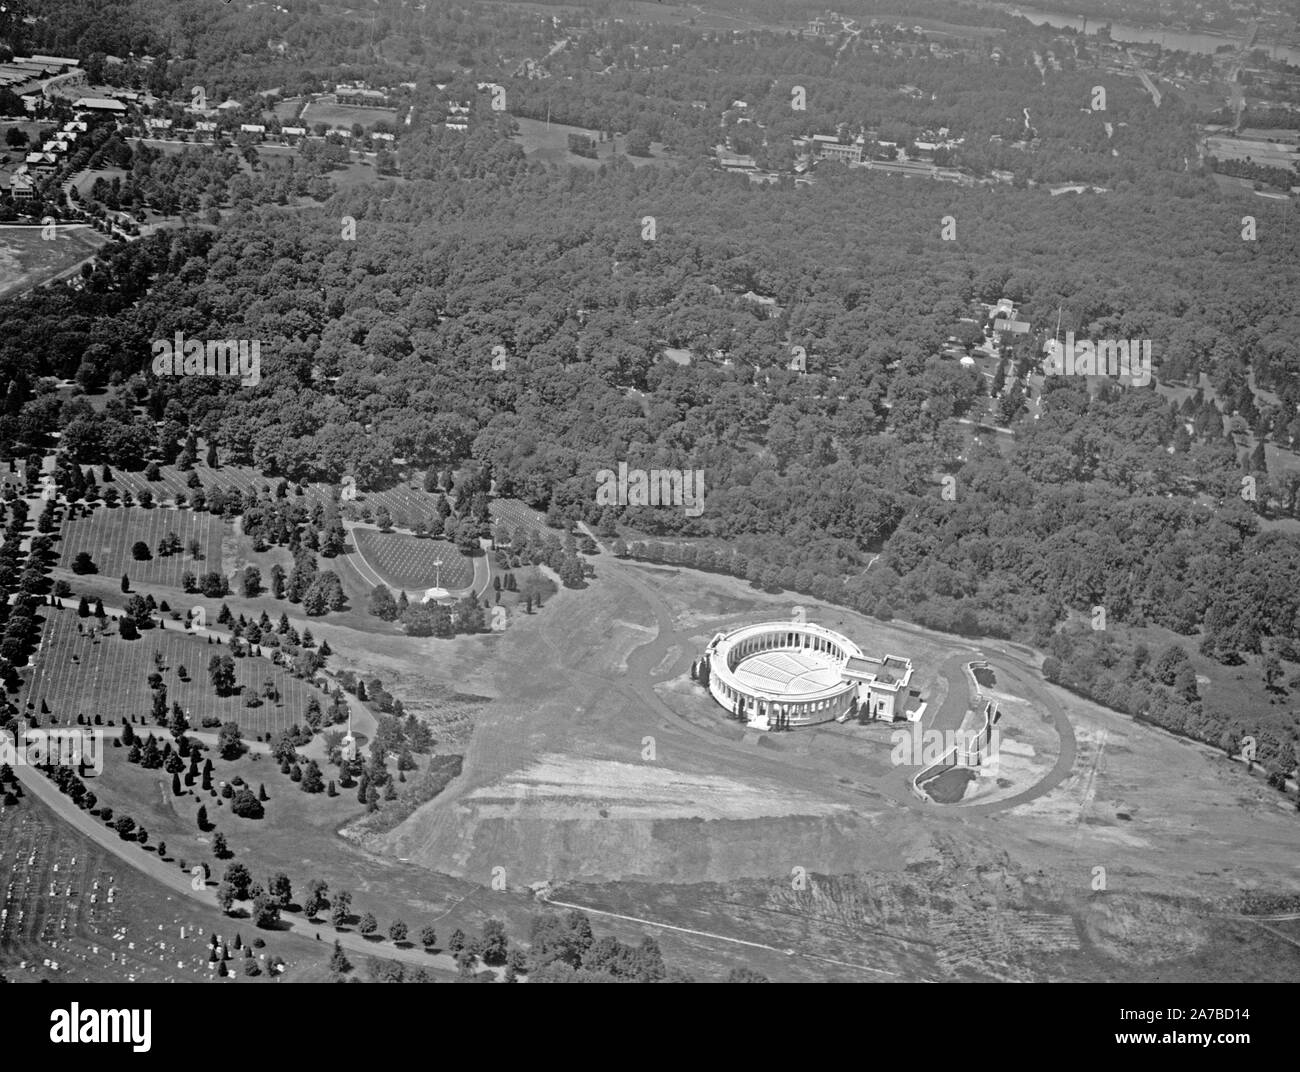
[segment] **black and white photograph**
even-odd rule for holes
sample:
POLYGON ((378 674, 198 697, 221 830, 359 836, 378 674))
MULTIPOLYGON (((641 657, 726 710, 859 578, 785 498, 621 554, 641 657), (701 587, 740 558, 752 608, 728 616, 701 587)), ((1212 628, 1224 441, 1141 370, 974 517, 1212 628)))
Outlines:
MULTIPOLYGON (((38 1006, 22 1036, 53 1054, 196 1055, 179 1009, 263 1017, 329 1000, 285 983, 868 984, 919 1056, 946 1036, 958 1055, 1016 1019, 1081 1057, 1169 1048, 1262 1057, 1287 1027, 1276 985, 1300 981, 1300 223, 1300 13, 1297 0, 942 0, 604 0, 2 0, 0 46, 0 979, 38 1006), (1028 1010, 1088 1006, 1068 1032, 1028 1010), (940 1013, 908 1012, 928 994, 954 995, 940 1013)), ((425 1014, 418 992, 358 990, 343 1008, 357 1030, 392 1009, 414 1028, 501 1004, 470 999, 425 1014)), ((518 988, 504 1008, 551 1018, 561 1007, 518 988)))

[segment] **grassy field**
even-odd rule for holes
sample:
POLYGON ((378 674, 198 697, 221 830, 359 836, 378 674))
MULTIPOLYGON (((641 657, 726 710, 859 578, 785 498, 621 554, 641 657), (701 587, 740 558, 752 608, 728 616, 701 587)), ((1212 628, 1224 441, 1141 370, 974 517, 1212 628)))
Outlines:
POLYGON ((109 507, 101 505, 88 516, 64 523, 59 566, 70 569, 77 553, 88 552, 101 575, 116 578, 126 572, 138 589, 156 584, 179 589, 184 571, 199 576, 210 571, 230 572, 223 561, 223 540, 231 535, 230 527, 209 513, 175 508, 109 507), (178 535, 185 551, 166 557, 158 555, 159 540, 172 531, 178 535), (143 561, 132 558, 131 547, 140 540, 148 546, 153 558, 143 561), (192 539, 198 540, 202 553, 196 558, 190 556, 187 546, 192 539))
MULTIPOLYGON (((1249 868, 1265 886, 1295 884, 1272 860, 1296 836, 1293 804, 1210 751, 1044 685, 1033 661, 991 646, 867 618, 802 597, 762 595, 743 582, 704 573, 611 563, 602 555, 591 590, 558 593, 540 614, 512 621, 493 652, 446 667, 407 668, 403 681, 485 672, 498 699, 479 714, 463 777, 382 840, 386 852, 478 881, 494 864, 504 867, 511 883, 558 882, 555 899, 773 945, 773 954, 662 934, 666 957, 706 978, 739 961, 782 979, 875 978, 811 959, 815 954, 910 978, 1144 977, 1173 962, 1189 978, 1214 977, 1238 940, 1262 943, 1212 919, 1215 898, 1232 896, 1238 867, 1249 868), (673 722, 634 684, 638 668, 661 680, 655 692, 672 709, 707 701, 683 678, 690 659, 715 632, 733 623, 789 616, 792 602, 805 606, 809 619, 844 632, 868 650, 904 653, 915 661, 926 698, 937 705, 943 692, 935 670, 957 652, 991 660, 999 689, 1020 696, 1003 739, 1021 743, 1025 762, 1040 762, 1048 737, 1032 730, 1061 705, 1080 740, 1065 782, 1015 810, 1016 823, 911 804, 904 771, 889 764, 889 736, 876 728, 830 725, 779 737, 727 733, 714 704, 711 724, 673 722), (1078 863, 1095 859, 1126 894, 1109 904, 1089 904, 1088 869, 1078 863), (818 875, 858 874, 871 890, 854 893, 819 878, 803 895, 790 889, 793 867, 818 875), (1006 860, 1007 879, 954 894, 954 889, 994 858, 1006 860), (1078 926, 1105 938, 1105 952, 1080 946, 1078 926), (932 930, 951 936, 927 953, 917 942, 932 930), (1176 902, 1190 888, 1201 898, 1194 905, 1176 902), (903 936, 882 944, 881 929, 903 936), (1157 911, 1151 898, 1175 898, 1157 911)), ((1286 958, 1273 953, 1253 965, 1259 977, 1280 978, 1286 958)))
POLYGON ((361 186, 367 186, 379 181, 402 184, 408 181, 399 175, 379 175, 369 161, 355 161, 342 168, 338 168, 329 172, 329 179, 339 191, 346 191, 361 186))
MULTIPOLYGON (((257 878, 283 868, 298 887, 315 875, 354 893, 355 910, 447 931, 497 915, 520 937, 534 908, 531 883, 557 883, 555 898, 706 933, 657 932, 668 962, 710 979, 743 962, 777 979, 877 978, 1041 978, 1233 977, 1282 978, 1296 970, 1295 955, 1240 924, 1219 920, 1208 905, 1230 903, 1245 873, 1261 889, 1295 885, 1285 862, 1297 828, 1291 804, 1223 757, 1045 685, 1031 652, 884 623, 800 596, 759 593, 745 582, 695 571, 617 563, 602 554, 590 589, 558 592, 538 614, 513 616, 504 632, 448 641, 406 637, 356 610, 311 622, 312 632, 336 649, 330 664, 377 676, 409 709, 430 720, 445 752, 454 721, 474 723, 461 778, 390 831, 355 842, 339 834, 361 813, 354 792, 308 797, 264 758, 217 762, 216 778, 266 784, 267 819, 239 821, 208 796, 207 811, 257 878), (989 659, 999 688, 1023 697, 1011 717, 1026 725, 1065 711, 1079 744, 1064 781, 1007 815, 919 808, 888 758, 888 737, 875 728, 833 725, 769 738, 714 730, 727 725, 684 676, 690 660, 716 631, 741 622, 788 616, 793 604, 872 651, 912 657, 928 701, 942 702, 941 666, 957 657, 989 659), (1088 885, 1093 861, 1107 869, 1114 896, 1096 897, 1088 885), (856 874, 859 878, 815 879, 801 892, 790 885, 794 867, 814 876, 856 874), (771 944, 771 950, 737 947, 709 934, 771 944), (679 712, 695 705, 713 718, 692 721, 679 712), (1239 949, 1250 950, 1248 966, 1229 968, 1239 949), (507 890, 489 888, 499 873, 507 890)), ((109 637, 71 651, 48 631, 36 660, 43 689, 72 681, 49 706, 119 695, 148 712, 147 673, 160 633, 130 643, 109 637)), ((175 853, 210 858, 192 818, 199 800, 170 797, 170 778, 123 763, 112 749, 96 794, 143 823, 175 853)), ((170 631, 164 665, 217 649, 170 631)), ((649 926, 594 918, 597 927, 636 942, 649 926)), ((212 694, 204 676, 192 687, 169 678, 169 692, 212 694)), ((265 606, 274 619, 285 603, 230 599, 231 609, 265 606)), ((1041 759, 1048 737, 1024 732, 1017 739, 1041 759)), ((300 715, 291 697, 277 719, 300 715)))
POLYGON ((39 135, 42 130, 52 131, 57 128, 57 123, 47 120, 42 122, 34 121, 24 121, 0 123, 0 139, 7 135, 10 130, 16 128, 28 134, 28 145, 15 148, 8 147, 8 142, 3 142, 9 155, 14 156, 28 151, 33 147, 40 149, 39 135))
POLYGON ((438 492, 425 492, 419 480, 413 480, 382 491, 367 491, 359 493, 348 513, 354 517, 365 517, 368 510, 370 518, 381 505, 388 510, 395 526, 410 529, 416 520, 428 521, 437 508, 438 492))
POLYGON ((87 225, 58 225, 54 240, 43 240, 41 226, 0 225, 0 298, 7 296, 45 282, 89 256, 105 244, 107 237, 87 225))
POLYGON ((1270 141, 1265 137, 1238 137, 1211 135, 1206 138, 1207 151, 1221 160, 1250 160, 1257 164, 1290 169, 1300 160, 1300 148, 1291 143, 1270 141))
POLYGON ((299 149, 294 146, 290 146, 273 143, 263 143, 256 146, 259 158, 259 163, 268 168, 289 168, 289 161, 299 156, 299 149))
POLYGON ((517 528, 535 529, 545 533, 553 531, 546 526, 544 515, 532 509, 520 500, 508 499, 497 499, 490 502, 489 511, 494 524, 501 525, 506 536, 512 538, 517 528))
MULTIPOLYGON (((271 662, 269 655, 235 658, 236 683, 244 689, 224 698, 217 696, 208 679, 207 666, 211 656, 228 654, 229 649, 181 628, 181 623, 168 621, 168 628, 145 631, 137 640, 122 640, 111 625, 106 635, 94 627, 95 617, 80 619, 73 610, 46 608, 40 651, 32 667, 23 671, 24 684, 15 702, 35 713, 48 706, 50 716, 62 723, 74 723, 78 714, 120 722, 128 713, 149 723, 152 695, 147 678, 155 671, 154 652, 161 652, 164 666, 158 670, 166 687, 168 704, 179 703, 196 731, 204 718, 238 722, 248 738, 272 734, 304 721, 309 698, 315 696, 324 708, 329 706, 326 693, 271 662), (264 699, 257 707, 246 707, 244 695, 261 695, 267 681, 278 691, 279 699, 264 699), (187 672, 185 681, 179 674, 183 667, 187 672)), ((215 622, 216 607, 204 600, 210 622, 215 622)))
POLYGON ((396 533, 384 533, 371 529, 353 529, 352 534, 358 550, 370 566, 393 587, 409 591, 424 589, 436 586, 451 589, 468 587, 473 581, 473 561, 459 553, 453 544, 441 539, 418 538, 396 533), (435 561, 441 562, 440 568, 434 565, 435 561))
POLYGON ((126 169, 110 167, 82 171, 77 173, 73 184, 84 199, 89 200, 91 189, 97 179, 103 179, 110 184, 114 178, 125 179, 129 174, 126 169))
MULTIPOLYGON (((254 551, 250 538, 238 534, 234 527, 209 514, 171 508, 109 507, 101 505, 88 517, 65 522, 57 575, 71 584, 76 593, 104 599, 107 605, 121 607, 128 596, 120 591, 120 577, 124 571, 131 579, 132 591, 168 601, 173 610, 187 610, 198 603, 206 606, 211 623, 222 601, 236 614, 258 617, 264 609, 275 619, 287 612, 299 630, 308 623, 318 638, 325 623, 346 630, 349 636, 379 631, 387 637, 397 629, 379 622, 365 612, 374 581, 353 567, 348 556, 318 557, 318 568, 339 574, 350 608, 307 620, 301 607, 265 594, 247 600, 241 595, 242 571, 248 565, 256 565, 266 586, 272 566, 279 563, 287 572, 293 563, 287 549, 274 545, 262 552, 254 551), (199 576, 214 569, 227 577, 232 592, 218 601, 183 592, 179 584, 184 571, 199 576), (173 530, 182 539, 183 553, 166 559, 156 556, 158 538, 173 530), (69 570, 76 553, 88 550, 100 572, 77 576, 69 570), (136 562, 130 551, 137 539, 147 544, 154 558, 136 562), (192 536, 200 540, 203 558, 193 560, 185 547, 192 536)), ((222 486, 247 488, 255 482, 247 472, 224 468, 221 472, 222 486)), ((156 494, 168 481, 148 483, 137 475, 114 473, 116 486, 152 487, 156 494)), ((459 560, 453 546, 443 541, 419 541, 441 547, 450 563, 459 560)), ((325 494, 323 487, 309 490, 312 496, 325 494)), ((463 568, 472 571, 472 562, 464 559, 463 568)))
POLYGON ((278 100, 269 113, 279 119, 283 125, 293 126, 298 125, 297 121, 298 113, 304 102, 304 97, 292 97, 278 100))
MULTIPOLYGON (((207 453, 207 444, 199 440, 199 460, 195 462, 193 473, 183 472, 174 465, 159 465, 160 478, 155 481, 147 481, 143 472, 131 473, 124 469, 109 469, 113 485, 120 492, 130 489, 132 495, 138 495, 145 489, 151 491, 154 499, 173 499, 179 490, 189 496, 197 490, 187 485, 191 476, 199 477, 199 486, 207 493, 219 487, 227 491, 236 490, 241 495, 250 490, 272 490, 280 483, 278 478, 261 476, 256 470, 237 465, 218 465, 215 470, 203 462, 203 458, 207 453)), ((87 401, 95 408, 103 408, 108 395, 87 395, 87 401)), ((308 485, 303 491, 318 495, 329 494, 325 485, 308 485)), ((102 466, 95 466, 95 481, 99 483, 101 496, 105 486, 102 466)), ((290 494, 296 494, 294 485, 290 485, 290 494)))
MULTIPOLYGON (((1 903, 8 914, 0 924, 0 967, 12 982, 204 982, 216 979, 216 965, 209 965, 209 936, 215 934, 232 943, 237 929, 248 942, 256 935, 246 919, 242 925, 208 907, 190 902, 127 866, 54 816, 45 805, 27 796, 15 806, 0 808, 0 870, 13 880, 1 903)), ((289 967, 282 977, 286 981, 324 981, 327 977, 327 951, 316 943, 290 934, 263 935, 268 943, 257 954, 282 956, 289 967)), ((250 986, 270 980, 267 972, 250 979, 242 974, 242 953, 228 965, 235 970, 228 980, 250 986)))
MULTIPOLYGON (((241 495, 253 489, 271 491, 280 483, 280 478, 266 477, 250 467, 226 464, 213 468, 205 464, 207 444, 200 439, 197 460, 191 472, 183 472, 174 465, 160 465, 160 480, 150 482, 142 473, 111 469, 112 482, 119 492, 129 489, 136 497, 142 489, 149 489, 156 499, 173 499, 178 492, 191 496, 196 489, 189 487, 191 477, 197 477, 200 486, 207 494, 216 488, 238 491, 241 495)), ((423 474, 418 474, 389 489, 360 492, 352 505, 343 504, 346 516, 355 519, 370 516, 382 505, 387 509, 397 527, 409 527, 417 519, 427 520, 436 508, 438 492, 425 492, 422 486, 423 474)), ((335 488, 323 483, 301 485, 307 499, 333 498, 335 488)), ((102 409, 108 396, 102 394, 86 396, 92 406, 102 409)), ((299 485, 289 483, 288 494, 296 496, 299 485)), ((100 467, 95 467, 94 474, 103 491, 100 467)), ((497 500, 491 506, 496 510, 498 501, 506 505, 514 500, 497 500)))
MULTIPOLYGON (((384 931, 393 919, 402 918, 414 933, 430 922, 438 929, 440 947, 455 927, 476 932, 489 916, 505 919, 513 936, 525 937, 534 907, 531 897, 518 893, 497 892, 373 854, 339 834, 339 830, 365 814, 355 789, 340 789, 338 796, 305 793, 264 754, 250 753, 229 763, 214 754, 213 786, 240 775, 251 787, 266 789, 265 816, 258 821, 234 816, 218 792, 203 792, 197 783, 178 797, 171 796, 171 775, 126 763, 124 750, 109 748, 103 773, 92 785, 100 804, 112 807, 115 815, 127 814, 146 827, 152 841, 165 840, 170 856, 190 862, 207 862, 218 878, 227 864, 212 857, 212 834, 220 830, 237 859, 248 867, 257 882, 280 870, 288 874, 298 897, 312 878, 323 878, 333 891, 347 890, 353 896, 353 913, 374 912, 384 931), (195 818, 199 804, 204 804, 214 831, 199 832, 195 818)), ((322 921, 320 936, 328 942, 334 928, 322 921)), ((324 779, 338 778, 335 768, 323 765, 324 779)), ((420 778, 420 771, 411 771, 403 792, 420 778)), ((385 943, 376 943, 376 956, 383 956, 385 943)), ((417 756, 423 769, 428 760, 417 756)))
POLYGON ((619 137, 609 141, 597 143, 597 158, 593 159, 570 153, 568 146, 568 134, 573 133, 591 133, 584 128, 552 122, 548 125, 545 121, 519 117, 514 120, 520 129, 516 139, 529 157, 555 164, 577 166, 595 169, 618 155, 637 167, 658 163, 670 162, 679 158, 665 152, 662 143, 651 142, 651 157, 642 157, 626 155, 626 137, 619 137))
POLYGON ((319 122, 324 123, 331 127, 341 127, 348 129, 358 123, 365 128, 379 122, 397 123, 398 110, 387 108, 357 107, 341 105, 327 99, 320 99, 311 102, 297 124, 310 128, 319 122))

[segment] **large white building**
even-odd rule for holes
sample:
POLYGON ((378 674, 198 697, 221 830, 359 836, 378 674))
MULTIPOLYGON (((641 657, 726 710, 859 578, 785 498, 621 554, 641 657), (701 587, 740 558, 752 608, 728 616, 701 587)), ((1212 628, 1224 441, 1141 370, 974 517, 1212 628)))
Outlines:
POLYGON ((879 658, 867 656, 852 641, 837 632, 812 623, 774 621, 750 625, 713 637, 701 660, 708 665, 708 688, 718 703, 731 712, 742 714, 749 726, 760 729, 811 724, 828 721, 857 712, 873 719, 889 721, 917 716, 922 708, 909 706, 913 668, 909 659, 890 655, 879 658))

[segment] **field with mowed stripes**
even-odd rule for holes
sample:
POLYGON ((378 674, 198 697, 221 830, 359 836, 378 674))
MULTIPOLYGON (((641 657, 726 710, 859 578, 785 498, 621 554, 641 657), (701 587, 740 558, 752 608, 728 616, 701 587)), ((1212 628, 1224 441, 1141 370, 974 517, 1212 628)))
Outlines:
POLYGON ((412 528, 417 521, 429 522, 436 512, 438 492, 426 493, 416 481, 381 491, 369 491, 358 494, 353 511, 354 517, 362 517, 361 508, 367 508, 372 516, 381 505, 388 510, 395 526, 399 528, 412 528))
POLYGON ((234 658, 237 684, 244 686, 243 693, 217 697, 207 676, 210 656, 229 654, 229 648, 178 628, 180 623, 168 621, 168 628, 144 631, 138 640, 122 640, 110 618, 107 634, 101 632, 96 617, 79 618, 74 610, 45 607, 41 643, 31 667, 22 671, 24 682, 18 697, 20 708, 40 713, 42 702, 50 709, 47 718, 74 724, 78 714, 120 722, 127 714, 148 720, 153 700, 147 677, 155 671, 154 651, 162 652, 161 677, 167 689, 168 705, 179 703, 196 731, 205 717, 238 722, 246 737, 272 734, 304 721, 309 697, 316 696, 325 710, 329 707, 329 696, 309 682, 297 678, 265 657, 234 658), (268 680, 279 694, 279 699, 264 698, 258 707, 245 706, 245 694, 261 696, 268 680), (183 666, 188 680, 180 679, 183 666))
MULTIPOLYGON (((238 491, 241 495, 251 490, 271 492, 280 482, 280 478, 266 476, 250 468, 232 465, 222 465, 216 468, 209 467, 201 460, 205 451, 200 447, 200 458, 189 471, 182 471, 174 465, 160 465, 160 479, 152 481, 147 479, 142 471, 135 472, 110 468, 111 481, 102 482, 102 466, 90 466, 101 493, 108 487, 114 487, 121 493, 128 490, 136 497, 143 490, 149 490, 156 500, 173 500, 179 491, 190 498, 198 489, 189 485, 195 476, 206 495, 219 488, 225 491, 238 491)), ((332 493, 328 485, 322 484, 303 485, 305 495, 329 497, 332 493)), ((290 482, 290 495, 295 495, 296 485, 290 482)))
POLYGON ((473 560, 460 554, 454 545, 445 540, 413 537, 398 533, 383 533, 373 529, 353 528, 352 537, 359 552, 370 566, 389 584, 405 590, 430 588, 437 584, 446 589, 466 588, 472 584, 474 576, 473 560))
MULTIPOLYGON (((78 552, 88 552, 100 575, 114 578, 127 573, 135 589, 143 585, 164 585, 180 587, 183 573, 189 572, 198 577, 212 570, 228 574, 244 564, 236 555, 237 541, 230 525, 209 514, 171 508, 109 508, 101 505, 88 516, 65 522, 62 529, 60 567, 70 570, 78 552), (170 532, 180 537, 182 551, 163 558, 159 553, 159 542, 170 532), (145 543, 152 557, 146 561, 132 558, 132 547, 138 541, 145 543), (198 540, 199 557, 192 557, 189 547, 191 539, 198 540)), ((264 573, 273 559, 267 554, 249 557, 264 573)))
POLYGON ((538 530, 543 532, 552 531, 547 528, 544 515, 530 508, 519 499, 496 499, 489 504, 489 511, 494 525, 499 525, 498 539, 512 539, 517 529, 538 530))

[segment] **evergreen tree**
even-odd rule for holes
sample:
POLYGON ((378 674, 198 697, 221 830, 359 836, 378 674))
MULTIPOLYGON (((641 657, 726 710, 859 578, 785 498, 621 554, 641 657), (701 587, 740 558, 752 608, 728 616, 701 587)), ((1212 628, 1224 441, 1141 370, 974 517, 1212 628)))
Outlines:
POLYGON ((312 794, 322 792, 324 788, 323 776, 315 760, 310 760, 302 775, 301 786, 302 791, 312 794))

